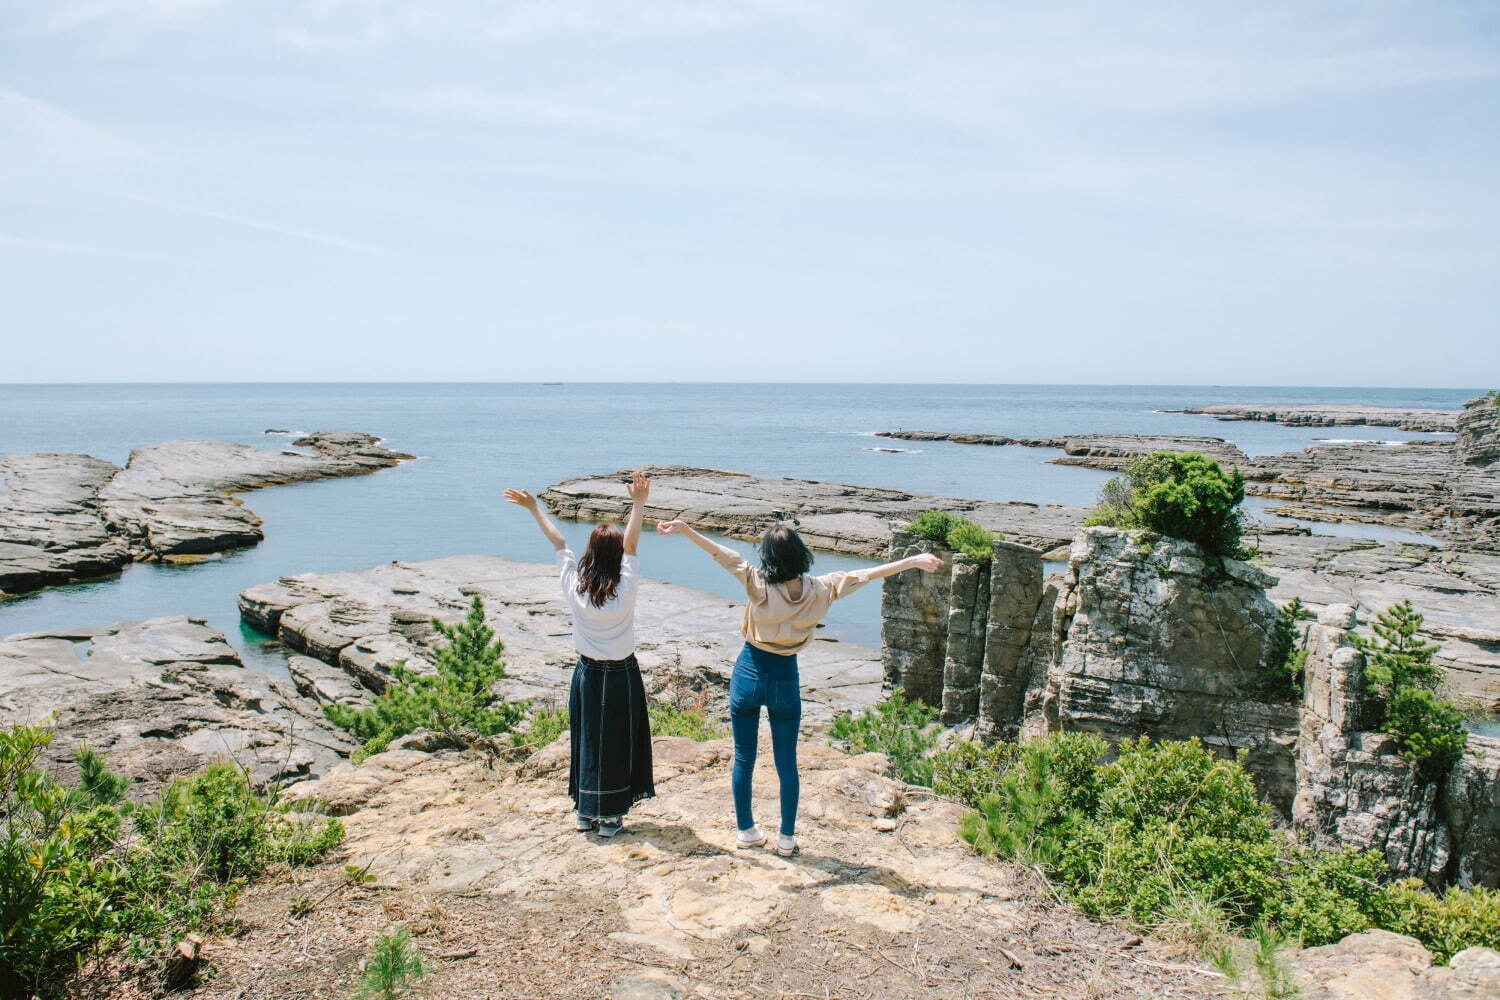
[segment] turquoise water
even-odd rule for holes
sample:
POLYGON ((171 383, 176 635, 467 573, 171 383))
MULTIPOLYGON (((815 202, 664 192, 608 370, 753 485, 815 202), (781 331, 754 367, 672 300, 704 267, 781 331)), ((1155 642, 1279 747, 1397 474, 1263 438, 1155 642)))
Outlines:
MULTIPOLYGON (((1455 408, 1478 390, 1201 387, 765 385, 735 384, 227 384, 219 385, 0 385, 0 452, 83 452, 123 464, 132 448, 181 437, 222 438, 275 449, 290 439, 263 434, 265 428, 366 430, 420 459, 373 476, 294 485, 246 494, 246 503, 266 520, 264 543, 206 563, 184 566, 140 565, 115 578, 47 591, 0 604, 0 635, 183 613, 204 617, 242 645, 252 662, 279 671, 280 656, 253 648, 263 638, 240 629, 234 597, 248 586, 291 573, 364 568, 388 561, 480 552, 545 562, 551 553, 525 514, 499 500, 507 485, 540 489, 565 478, 647 464, 693 465, 986 499, 1088 504, 1107 475, 1092 470, 1050 465, 1050 450, 896 442, 871 437, 876 431, 904 428, 988 431, 1023 437, 1094 432, 1210 434, 1230 439, 1252 455, 1297 449, 1320 437, 1420 438, 1389 429, 1343 435, 1343 429, 1295 428, 1157 412, 1186 405, 1224 403, 1338 403, 1455 408), (911 445, 897 454, 870 449, 911 445)), ((735 582, 687 542, 647 535, 640 554, 645 574, 734 597, 735 582)), ((828 633, 875 647, 879 639, 879 589, 871 586, 835 606, 828 633)), ((864 565, 859 560, 819 554, 820 570, 864 565)), ((580 544, 591 526, 562 523, 569 540, 580 544)))

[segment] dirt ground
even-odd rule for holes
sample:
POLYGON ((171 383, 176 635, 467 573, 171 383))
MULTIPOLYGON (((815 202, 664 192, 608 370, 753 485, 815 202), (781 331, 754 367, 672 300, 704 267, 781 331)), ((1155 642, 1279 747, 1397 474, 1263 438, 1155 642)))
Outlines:
MULTIPOLYGON (((208 942, 206 977, 183 996, 198 1000, 351 997, 373 940, 395 927, 408 927, 431 969, 419 994, 442 999, 609 998, 620 1000, 683 998, 1199 998, 1226 994, 1218 975, 1124 929, 1092 922, 1056 902, 1026 871, 976 858, 954 835, 957 808, 885 777, 880 756, 847 757, 823 746, 803 747, 802 853, 786 859, 764 850, 735 850, 728 794, 728 743, 659 739, 655 744, 658 796, 633 809, 627 831, 612 841, 572 831, 566 790, 566 747, 551 748, 521 767, 490 767, 476 754, 392 751, 295 789, 343 816, 349 833, 342 856, 309 871, 285 873, 247 889, 236 912, 240 931, 208 942), (366 867, 376 882, 358 887, 345 877, 344 864, 366 867)), ((774 821, 774 781, 767 761, 757 787, 761 822, 774 821)))

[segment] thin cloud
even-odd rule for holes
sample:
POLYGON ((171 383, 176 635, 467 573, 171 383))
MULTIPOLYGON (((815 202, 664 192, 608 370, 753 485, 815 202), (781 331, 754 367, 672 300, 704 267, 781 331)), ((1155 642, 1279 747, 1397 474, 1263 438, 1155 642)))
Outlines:
POLYGON ((39 239, 0 234, 0 248, 62 253, 98 257, 104 257, 179 264, 186 263, 183 259, 147 252, 103 247, 52 240, 39 239))
POLYGON ((315 244, 393 260, 412 261, 411 257, 374 245, 312 230, 282 224, 252 217, 167 203, 150 199, 141 198, 135 200, 177 213, 214 220, 241 227, 291 238, 315 244))

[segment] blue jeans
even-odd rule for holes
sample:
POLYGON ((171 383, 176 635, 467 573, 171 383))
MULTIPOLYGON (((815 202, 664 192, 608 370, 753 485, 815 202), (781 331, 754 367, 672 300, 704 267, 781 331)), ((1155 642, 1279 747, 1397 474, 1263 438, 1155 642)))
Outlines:
POLYGON ((744 831, 754 826, 751 789, 756 757, 761 706, 766 707, 771 733, 774 761, 780 783, 781 835, 793 837, 800 789, 796 753, 801 714, 800 687, 797 658, 765 652, 747 643, 736 661, 730 683, 729 704, 734 747, 732 789, 738 828, 744 831))

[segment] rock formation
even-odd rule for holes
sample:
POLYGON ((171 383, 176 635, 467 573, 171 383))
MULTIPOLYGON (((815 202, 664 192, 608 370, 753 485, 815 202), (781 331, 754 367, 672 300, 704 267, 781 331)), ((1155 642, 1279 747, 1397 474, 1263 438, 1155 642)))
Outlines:
MULTIPOLYGON (((965 500, 926 496, 902 491, 805 480, 758 478, 740 473, 679 467, 649 468, 654 483, 647 509, 648 521, 680 518, 701 529, 721 532, 732 537, 757 540, 779 511, 794 513, 801 521, 800 533, 816 548, 873 558, 882 556, 890 544, 890 521, 908 520, 924 510, 938 508, 959 513, 1014 540, 1046 550, 1067 544, 1084 511, 1064 506, 965 500)), ((631 504, 624 490, 628 472, 571 479, 547 488, 541 498, 556 515, 573 519, 625 522, 631 504)))
POLYGON ((1054 460, 1054 464, 1077 465, 1112 471, 1123 469, 1132 458, 1158 451, 1196 452, 1208 455, 1227 465, 1245 467, 1252 461, 1236 446, 1222 438, 1192 435, 1087 434, 1037 438, 1012 438, 998 434, 940 432, 916 430, 880 432, 881 437, 914 441, 940 441, 959 444, 990 446, 1018 446, 1061 450, 1065 456, 1054 460))
POLYGON ((1456 447, 1460 460, 1467 465, 1488 469, 1500 463, 1500 405, 1496 405, 1495 397, 1482 396, 1468 401, 1458 417, 1456 447))
MULTIPOLYGON (((242 619, 305 656, 293 658, 291 668, 298 687, 321 701, 354 699, 385 688, 391 667, 400 661, 417 670, 428 669, 429 649, 438 636, 430 621, 462 619, 474 594, 484 597, 490 621, 506 644, 507 679, 502 690, 507 697, 563 701, 576 657, 553 566, 486 556, 462 556, 412 563, 394 562, 367 571, 292 576, 247 589, 238 599, 242 619)), ((649 580, 643 582, 637 611, 638 655, 649 684, 655 692, 691 688, 708 698, 722 699, 734 658, 743 642, 739 632, 741 613, 734 602, 688 588, 649 580)), ((799 656, 809 726, 827 720, 837 712, 873 704, 880 694, 879 654, 850 643, 819 639, 799 656)))
POLYGON ((301 699, 284 684, 246 669, 223 635, 198 620, 177 616, 96 628, 15 635, 0 642, 0 726, 54 721, 56 735, 48 752, 53 763, 66 772, 74 750, 88 745, 106 756, 112 767, 137 779, 136 794, 147 794, 174 776, 192 772, 219 758, 233 759, 264 780, 306 777, 327 768, 356 746, 324 722, 316 706, 301 699))
POLYGON ((279 484, 361 474, 398 464, 411 456, 381 448, 376 437, 363 433, 320 431, 297 440, 294 445, 311 449, 313 454, 266 451, 224 441, 179 440, 134 451, 124 469, 85 455, 10 455, 0 459, 0 596, 110 573, 130 562, 186 559, 257 543, 263 536, 260 519, 231 494, 279 484))
POLYGON ((1423 878, 1431 884, 1500 884, 1500 741, 1471 734, 1465 755, 1441 781, 1429 780, 1397 752, 1393 738, 1375 730, 1379 708, 1364 682, 1364 656, 1347 641, 1355 620, 1352 607, 1329 607, 1307 631, 1308 658, 1297 748, 1297 792, 1292 812, 1293 823, 1320 847, 1352 846, 1381 852, 1394 870, 1423 878))
MULTIPOLYGON (((952 576, 886 590, 886 679, 943 711, 944 722, 973 721, 982 740, 1077 730, 1099 733, 1114 741, 1145 735, 1159 739, 1197 739, 1224 756, 1245 751, 1247 768, 1268 801, 1322 847, 1354 846, 1381 852, 1394 870, 1438 884, 1500 884, 1500 741, 1472 735, 1465 758, 1439 781, 1426 780, 1375 726, 1379 716, 1363 683, 1363 657, 1347 640, 1356 623, 1352 607, 1328 608, 1303 637, 1309 653, 1303 696, 1293 699, 1259 694, 1275 653, 1272 638, 1277 612, 1265 594, 1275 580, 1242 561, 1207 559, 1192 543, 1107 528, 1087 528, 1073 542, 1067 573, 1044 581, 1039 553, 999 542, 978 586, 959 584, 977 569, 960 559, 952 576), (986 641, 977 670, 971 665, 976 618, 983 618, 986 641)), ((922 544, 897 531, 898 555, 922 544)))
POLYGON ((1255 421, 1274 422, 1289 426, 1384 426, 1412 432, 1451 432, 1455 430, 1455 412, 1450 410, 1373 407, 1354 405, 1320 404, 1314 405, 1214 405, 1165 411, 1172 412, 1209 415, 1224 421, 1255 421))
MULTIPOLYGON (((1251 524, 1247 540, 1258 549, 1254 563, 1281 581, 1269 596, 1282 603, 1297 595, 1315 609, 1334 604, 1352 604, 1377 611, 1408 597, 1427 618, 1426 637, 1442 646, 1438 659, 1457 694, 1500 711, 1500 552, 1444 549, 1436 546, 1306 533, 1304 528, 1251 524)), ((1064 553, 1087 512, 1081 508, 1011 504, 923 496, 833 483, 764 479, 713 470, 656 469, 649 518, 681 517, 698 526, 744 538, 757 538, 777 509, 800 516, 805 539, 815 548, 873 558, 884 558, 893 540, 891 525, 932 507, 959 512, 1031 549, 1064 553)), ((619 476, 569 480, 550 489, 542 496, 560 516, 623 522, 630 507, 619 476)), ((906 586, 899 578, 885 586, 906 586)))
POLYGON ((1292 959, 1301 1000, 1484 1000, 1500 995, 1500 953, 1486 947, 1471 947, 1455 954, 1447 966, 1433 966, 1433 955, 1414 938, 1381 930, 1369 930, 1346 937, 1338 943, 1297 952, 1292 959))

